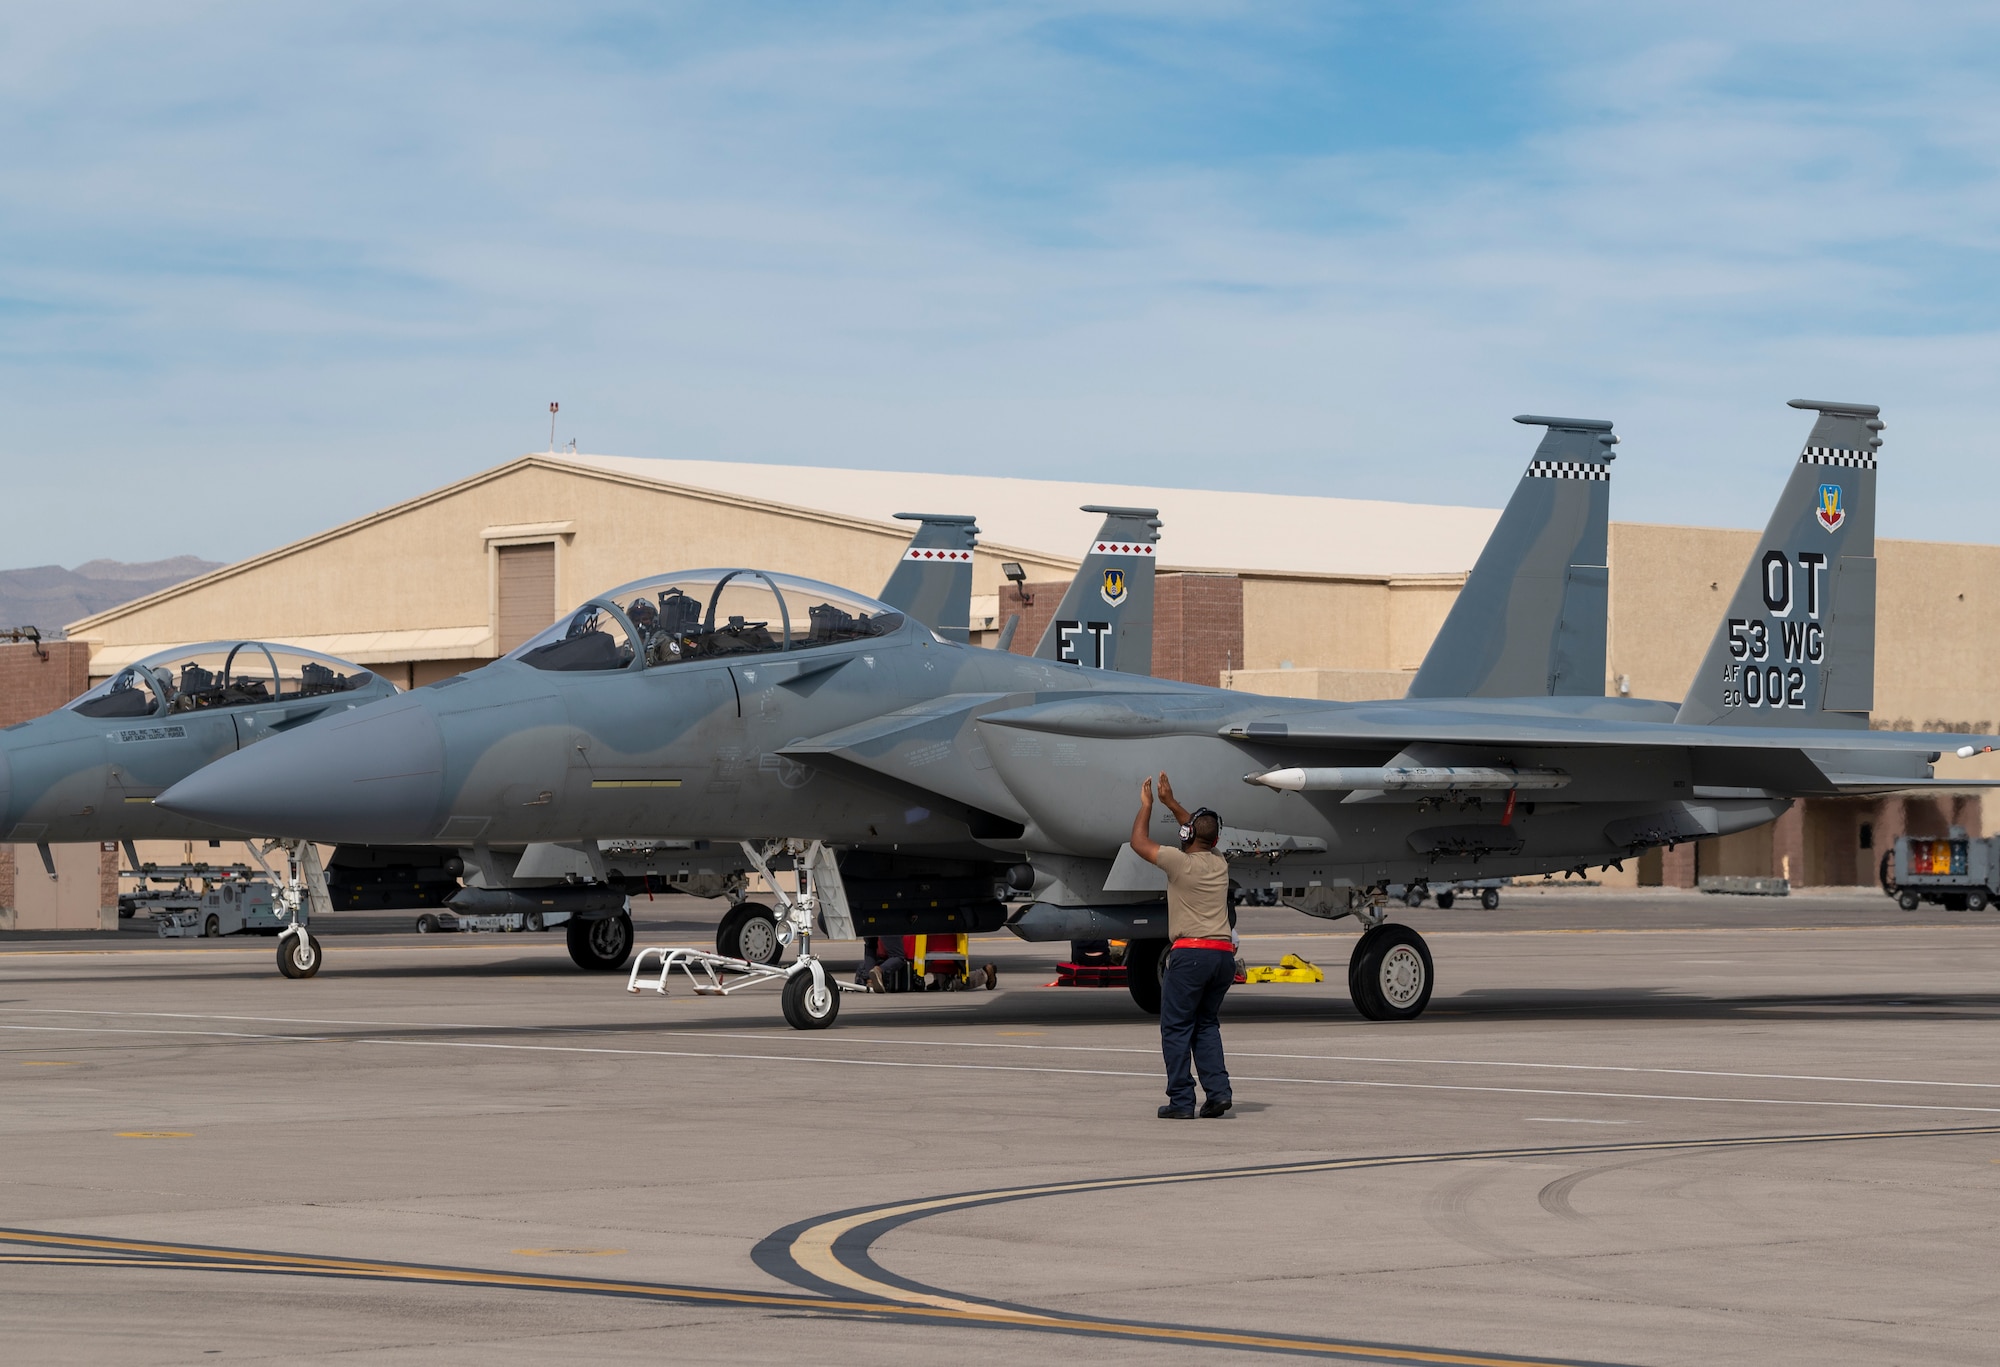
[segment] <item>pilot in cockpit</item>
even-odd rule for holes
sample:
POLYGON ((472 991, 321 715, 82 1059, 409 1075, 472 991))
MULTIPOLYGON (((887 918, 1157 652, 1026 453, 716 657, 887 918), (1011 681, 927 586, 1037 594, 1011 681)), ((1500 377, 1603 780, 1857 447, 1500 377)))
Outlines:
POLYGON ((165 699, 168 709, 172 710, 177 694, 175 679, 171 670, 162 666, 153 666, 148 671, 157 685, 161 696, 165 699))

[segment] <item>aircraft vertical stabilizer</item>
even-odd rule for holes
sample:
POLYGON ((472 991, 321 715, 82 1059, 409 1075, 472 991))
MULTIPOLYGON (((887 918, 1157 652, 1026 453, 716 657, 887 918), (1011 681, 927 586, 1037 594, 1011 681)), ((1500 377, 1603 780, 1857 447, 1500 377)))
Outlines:
POLYGON ((1866 728, 1872 705, 1876 598, 1874 526, 1877 454, 1882 427, 1876 406, 1796 400, 1790 406, 1818 412, 1818 418, 1677 717, 1680 724, 1866 728))
POLYGON ((1155 554, 1161 522, 1155 509, 1084 505, 1083 511, 1105 514, 1104 522, 1035 651, 1035 657, 1143 675, 1151 673, 1155 554))
POLYGON ((1610 421, 1521 415, 1514 421, 1547 429, 1533 457, 1407 692, 1411 698, 1601 695, 1604 689, 1608 600, 1607 548, 1610 466, 1616 441, 1610 421))
POLYGON ((948 640, 964 643, 969 639, 973 554, 979 532, 973 516, 899 513, 894 517, 921 523, 878 598, 924 624, 948 640))

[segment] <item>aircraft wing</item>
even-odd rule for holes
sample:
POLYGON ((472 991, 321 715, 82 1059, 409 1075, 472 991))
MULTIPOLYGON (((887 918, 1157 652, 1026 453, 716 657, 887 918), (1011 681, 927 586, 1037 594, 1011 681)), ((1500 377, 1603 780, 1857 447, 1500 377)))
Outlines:
POLYGON ((984 813, 1018 825, 1027 823, 1027 815, 994 772, 980 736, 971 724, 982 709, 1004 708, 1022 694, 977 693, 949 695, 788 745, 778 753, 797 762, 829 766, 891 791, 931 794, 973 815, 984 813))

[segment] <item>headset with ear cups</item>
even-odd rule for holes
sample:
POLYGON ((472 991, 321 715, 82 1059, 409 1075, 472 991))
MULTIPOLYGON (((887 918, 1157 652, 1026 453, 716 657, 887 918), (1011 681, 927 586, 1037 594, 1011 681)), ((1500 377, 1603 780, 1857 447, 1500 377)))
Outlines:
POLYGON ((1189 819, 1178 827, 1179 846, 1184 850, 1195 838, 1194 829, 1197 821, 1204 815, 1215 819, 1219 828, 1219 814, 1212 809, 1201 807, 1190 814, 1189 819))

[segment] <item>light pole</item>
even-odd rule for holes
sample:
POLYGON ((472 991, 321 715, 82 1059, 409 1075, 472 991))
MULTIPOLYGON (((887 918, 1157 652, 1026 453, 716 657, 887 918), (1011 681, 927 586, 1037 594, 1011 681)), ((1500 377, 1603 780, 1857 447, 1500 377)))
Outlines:
POLYGON ((555 454, 555 432, 556 416, 559 410, 559 404, 552 401, 549 405, 549 411, 551 419, 549 454, 555 454))

